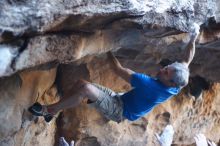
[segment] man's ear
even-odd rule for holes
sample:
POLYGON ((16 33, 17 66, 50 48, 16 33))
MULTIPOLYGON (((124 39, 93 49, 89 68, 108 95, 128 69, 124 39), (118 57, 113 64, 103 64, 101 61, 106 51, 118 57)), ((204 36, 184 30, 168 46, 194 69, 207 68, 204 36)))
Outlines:
POLYGON ((171 82, 170 84, 169 82, 169 86, 172 87, 176 87, 176 84, 171 82))

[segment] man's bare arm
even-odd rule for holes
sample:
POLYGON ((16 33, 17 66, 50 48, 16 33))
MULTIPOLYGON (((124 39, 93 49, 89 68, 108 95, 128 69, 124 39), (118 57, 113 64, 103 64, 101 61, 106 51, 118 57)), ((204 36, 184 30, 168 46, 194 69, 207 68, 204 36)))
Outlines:
POLYGON ((191 39, 189 43, 187 45, 185 49, 187 49, 184 51, 186 51, 183 58, 183 63, 187 65, 188 67, 189 65, 192 61, 195 54, 195 42, 194 38, 192 39, 191 39))
POLYGON ((130 82, 132 74, 136 73, 135 72, 127 68, 122 67, 120 63, 111 52, 109 52, 107 53, 109 60, 110 58, 111 63, 110 61, 113 70, 114 70, 115 73, 125 80, 125 81, 130 82))
POLYGON ((191 33, 191 38, 185 49, 186 49, 186 52, 183 59, 183 63, 187 65, 188 67, 189 65, 192 61, 194 57, 195 53, 195 43, 197 38, 199 34, 200 26, 198 24, 194 23, 192 27, 193 27, 193 31, 191 33))

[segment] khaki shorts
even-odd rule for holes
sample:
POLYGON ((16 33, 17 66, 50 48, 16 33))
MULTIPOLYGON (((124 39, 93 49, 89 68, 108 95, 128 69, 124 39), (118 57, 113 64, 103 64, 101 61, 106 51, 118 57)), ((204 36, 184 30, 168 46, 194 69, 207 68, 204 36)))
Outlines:
POLYGON ((100 85, 92 83, 94 84, 91 85, 93 85, 99 89, 100 90, 99 97, 97 97, 98 99, 94 102, 89 104, 91 105, 97 109, 99 111, 107 118, 114 121, 119 123, 120 122, 124 120, 123 113, 123 103, 119 95, 115 92, 110 89, 100 85))

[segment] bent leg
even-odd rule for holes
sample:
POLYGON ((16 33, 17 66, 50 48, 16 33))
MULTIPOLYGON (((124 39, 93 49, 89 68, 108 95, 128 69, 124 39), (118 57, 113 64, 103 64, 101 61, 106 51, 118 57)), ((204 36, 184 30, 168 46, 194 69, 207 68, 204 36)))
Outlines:
POLYGON ((82 99, 86 97, 91 101, 93 102, 97 100, 101 91, 96 87, 89 82, 88 82, 84 80, 79 80, 76 85, 76 87, 78 90, 70 97, 61 99, 60 101, 54 104, 53 104, 46 106, 47 109, 49 113, 55 114, 56 113, 60 110, 66 109, 67 108, 71 108, 76 106, 81 103, 82 99))

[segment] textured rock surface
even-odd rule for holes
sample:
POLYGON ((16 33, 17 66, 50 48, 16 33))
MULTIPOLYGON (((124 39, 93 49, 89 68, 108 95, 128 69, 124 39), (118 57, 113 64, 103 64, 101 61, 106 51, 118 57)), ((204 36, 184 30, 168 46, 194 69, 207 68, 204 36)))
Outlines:
MULTIPOLYGON (((27 108, 29 106, 38 98, 41 99, 47 98, 44 102, 48 103, 52 99, 46 94, 51 92, 46 90, 49 90, 53 84, 56 74, 56 69, 45 71, 38 71, 24 72, 20 74, 21 75, 16 74, 10 77, 0 79, 1 85, 0 90, 1 94, 0 101, 1 99, 0 106, 0 112, 1 110, 0 119, 1 124, 0 129, 0 146, 31 145, 53 145, 56 126, 53 121, 49 126, 41 119, 37 119, 28 113, 27 108)), ((50 93, 55 93, 54 91, 50 93)), ((55 99, 52 100, 55 101, 55 99)))
POLYGON ((213 1, 192 1, 194 0, 187 1, 171 0, 164 2, 160 0, 132 1, 134 0, 114 1, 101 1, 97 0, 93 1, 55 1, 51 2, 46 0, 40 1, 31 0, 29 1, 7 1, 1 1, 0 28, 1 32, 1 42, 7 43, 11 44, 13 42, 15 48, 19 48, 20 52, 16 56, 8 67, 10 71, 5 70, 5 75, 22 69, 31 67, 57 60, 60 62, 66 62, 73 61, 87 55, 105 52, 109 50, 122 48, 123 49, 137 48, 142 49, 146 44, 147 36, 158 35, 156 36, 170 35, 177 32, 168 28, 174 28, 183 31, 190 31, 193 22, 200 24, 206 23, 210 17, 219 17, 219 12, 217 8, 219 2, 213 1), (162 30, 155 31, 155 29, 163 26, 162 30))
POLYGON ((161 0, 124 0, 120 1, 112 0, 107 1, 99 0, 87 1, 79 0, 75 1, 69 0, 62 1, 58 0, 51 1, 45 0, 38 1, 34 0, 1 0, 0 5, 0 77, 0 102, 0 146, 23 146, 56 145, 58 136, 65 136, 68 140, 75 139, 78 146, 95 146, 99 145, 106 146, 131 146, 158 145, 154 136, 155 131, 159 133, 170 122, 174 127, 175 132, 174 143, 179 145, 193 143, 193 137, 197 132, 202 132, 209 138, 217 142, 219 138, 219 96, 220 66, 219 62, 220 12, 220 2, 216 0, 169 0, 165 2, 161 0), (57 101, 59 97, 56 86, 58 84, 63 93, 62 98, 67 98, 74 93, 74 84, 77 79, 81 78, 107 86, 119 92, 124 92, 130 88, 128 84, 114 75, 108 65, 108 61, 103 53, 112 50, 123 65, 134 70, 152 75, 156 73, 159 64, 163 65, 181 59, 184 46, 190 38, 185 32, 190 32, 193 21, 201 25, 201 32, 197 42, 196 56, 190 66, 191 72, 190 85, 178 96, 160 106, 148 115, 133 123, 127 121, 117 124, 106 119, 93 109, 89 108, 83 103, 77 108, 66 110, 60 115, 57 121, 53 120, 51 124, 47 124, 40 118, 32 117, 26 110, 36 100, 44 104, 49 104, 57 101), (197 100, 190 98, 188 93, 193 94, 197 100), (57 75, 56 68, 59 63, 66 63, 59 66, 57 75))

